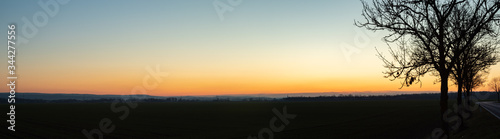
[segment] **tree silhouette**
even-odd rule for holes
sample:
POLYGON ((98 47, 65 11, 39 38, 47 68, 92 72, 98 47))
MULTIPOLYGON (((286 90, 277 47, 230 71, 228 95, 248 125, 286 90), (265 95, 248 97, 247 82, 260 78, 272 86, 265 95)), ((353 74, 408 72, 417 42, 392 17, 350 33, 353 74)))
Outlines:
POLYGON ((422 76, 429 72, 438 77, 441 84, 440 102, 442 119, 442 125, 446 135, 448 132, 448 128, 445 117, 445 113, 448 108, 448 80, 451 73, 454 69, 454 65, 460 60, 460 56, 477 42, 488 36, 493 37, 497 37, 499 21, 500 17, 496 14, 500 8, 500 0, 472 0, 470 1, 462 0, 373 0, 370 4, 362 0, 363 9, 362 14, 366 21, 364 22, 356 22, 357 27, 363 27, 369 30, 385 30, 391 33, 383 38, 388 45, 395 44, 397 45, 394 50, 391 46, 389 50, 392 59, 387 59, 379 51, 379 56, 384 63, 386 77, 392 80, 403 79, 402 86, 409 86, 415 83, 419 83, 422 76))
POLYGON ((495 77, 497 78, 493 78, 488 85, 497 93, 497 101, 500 102, 500 77, 495 77))
MULTIPOLYGON (((458 87, 457 96, 457 109, 455 109, 458 117, 462 120, 469 118, 472 113, 467 107, 471 105, 470 100, 470 96, 473 89, 481 86, 486 81, 487 73, 488 75, 487 69, 492 65, 497 64, 496 47, 495 43, 496 39, 486 39, 484 43, 474 43, 474 45, 466 50, 459 56, 459 60, 453 65, 455 66, 451 78, 455 83, 458 87), (462 96, 462 90, 465 94, 465 104, 462 104, 463 101, 462 96)), ((455 126, 455 129, 463 128, 463 124, 456 124, 459 126, 455 126)))
MULTIPOLYGON (((474 43, 473 46, 467 48, 463 53, 458 53, 460 54, 459 59, 454 65, 452 73, 453 76, 451 76, 457 86, 457 102, 459 105, 463 102, 462 96, 462 92, 465 92, 466 100, 468 102, 470 102, 470 93, 473 89, 477 87, 482 86, 488 73, 487 71, 490 66, 495 65, 498 61, 497 50, 497 46, 498 40, 492 38, 486 39, 480 43, 474 43)), ((459 46, 454 48, 460 48, 459 46)))
MULTIPOLYGON (((467 33, 466 31, 469 26, 473 26, 476 22, 476 20, 483 19, 479 16, 478 18, 469 18, 472 17, 476 17, 477 13, 476 11, 468 10, 461 11, 457 10, 451 14, 450 26, 451 34, 447 37, 454 41, 448 45, 452 45, 452 57, 457 59, 455 63, 453 63, 452 78, 458 87, 457 94, 457 102, 460 106, 462 102, 462 91, 464 91, 468 101, 473 88, 480 86, 485 82, 484 79, 487 74, 487 70, 491 65, 495 65, 498 61, 496 48, 498 43, 497 33, 494 29, 491 24, 486 24, 485 30, 481 31, 472 31, 472 33, 467 33)), ((487 4, 487 1, 474 1, 475 3, 465 3, 457 7, 459 9, 468 9, 474 4, 476 7, 481 4, 487 4)))
POLYGON ((467 99, 467 102, 470 102, 470 94, 474 88, 481 86, 485 82, 487 73, 487 69, 492 65, 495 65, 498 61, 498 59, 496 53, 496 47, 490 46, 489 44, 485 44, 485 45, 477 48, 473 48, 471 53, 468 53, 464 55, 468 55, 462 62, 464 66, 463 72, 464 82, 464 88, 466 95, 467 99))

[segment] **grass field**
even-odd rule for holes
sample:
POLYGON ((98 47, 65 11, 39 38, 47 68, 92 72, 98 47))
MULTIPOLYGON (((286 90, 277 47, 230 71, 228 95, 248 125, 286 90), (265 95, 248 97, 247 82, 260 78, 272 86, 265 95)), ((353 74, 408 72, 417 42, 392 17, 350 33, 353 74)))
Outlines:
MULTIPOLYGON (((130 115, 123 120, 118 119, 122 112, 114 113, 110 108, 110 103, 28 104, 16 104, 16 132, 10 132, 6 130, 1 130, 0 138, 16 137, 29 138, 86 138, 81 132, 83 128, 89 130, 99 127, 99 122, 104 118, 109 118, 116 129, 109 134, 104 134, 104 138, 246 138, 250 136, 256 136, 261 129, 269 127, 269 122, 274 116, 272 109, 275 108, 282 113, 284 105, 287 107, 287 113, 297 115, 282 132, 274 133, 274 138, 417 138, 427 137, 435 127, 439 127, 439 103, 435 101, 422 101, 354 101, 332 102, 193 102, 171 103, 139 103, 136 109, 130 109, 130 115)), ((6 128, 8 123, 3 121, 2 125, 6 128)), ((7 105, 1 105, 7 112, 7 105)))

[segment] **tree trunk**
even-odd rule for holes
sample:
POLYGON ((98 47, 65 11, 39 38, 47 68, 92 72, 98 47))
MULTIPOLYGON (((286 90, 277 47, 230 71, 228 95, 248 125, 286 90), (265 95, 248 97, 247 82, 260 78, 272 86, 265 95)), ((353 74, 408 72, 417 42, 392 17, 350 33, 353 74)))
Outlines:
POLYGON ((463 87, 462 83, 463 85, 462 81, 460 81, 462 79, 456 79, 459 80, 457 83, 458 83, 457 98, 457 103, 458 105, 462 104, 462 85, 463 87))
MULTIPOLYGON (((465 92, 465 103, 466 103, 464 107, 463 107, 466 113, 467 112, 469 115, 466 119, 470 118, 470 116, 471 118, 473 114, 471 108, 470 110, 471 106, 472 108, 470 100, 471 90, 466 89, 465 92)), ((465 120, 464 118, 463 120, 465 120)))
POLYGON ((471 92, 470 91, 466 91, 466 102, 469 107, 470 105, 470 98, 471 92))
MULTIPOLYGON (((464 83, 462 79, 460 77, 457 82, 458 84, 457 97, 457 101, 458 109, 457 113, 460 113, 457 115, 461 118, 459 119, 464 119, 463 115, 459 114, 463 112, 463 109, 464 107, 462 103, 463 102, 462 95, 466 93, 465 92, 467 92, 467 90, 463 90, 463 87, 462 89, 464 83), (465 91, 464 93, 461 92, 465 91)), ((463 126, 461 123, 460 128, 464 127, 463 126)))
POLYGON ((445 73, 441 73, 441 87, 440 100, 440 104, 441 110, 440 108, 441 115, 441 119, 442 127, 445 133, 445 134, 449 136, 449 131, 448 124, 445 119, 445 112, 447 111, 448 107, 448 78, 449 74, 445 73))

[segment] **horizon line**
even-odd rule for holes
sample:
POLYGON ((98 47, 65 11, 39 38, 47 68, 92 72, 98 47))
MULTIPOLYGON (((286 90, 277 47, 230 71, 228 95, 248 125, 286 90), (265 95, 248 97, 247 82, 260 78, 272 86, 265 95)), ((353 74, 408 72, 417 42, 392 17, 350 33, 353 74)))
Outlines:
MULTIPOLYGON (((16 92, 16 94, 30 93, 41 94, 67 94, 88 95, 101 95, 99 96, 110 95, 122 96, 129 95, 145 95, 159 97, 189 97, 187 96, 196 97, 206 97, 227 96, 294 96, 301 95, 322 96, 331 96, 336 94, 340 95, 341 94, 358 94, 367 95, 371 94, 376 95, 382 95, 387 94, 385 95, 392 94, 390 95, 411 94, 416 94, 435 93, 439 93, 439 91, 361 91, 357 92, 312 92, 290 93, 260 93, 238 94, 232 94, 210 95, 184 95, 178 96, 180 95, 174 96, 163 95, 141 94, 110 94, 88 93, 64 93, 42 92, 16 92)), ((451 91, 447 92, 450 93, 456 93, 456 90, 455 92, 451 91)), ((8 92, 0 92, 3 93, 10 93, 8 92)), ((479 91, 481 92, 485 92, 485 91, 479 91)), ((487 91, 486 92, 490 92, 491 91, 487 91)))

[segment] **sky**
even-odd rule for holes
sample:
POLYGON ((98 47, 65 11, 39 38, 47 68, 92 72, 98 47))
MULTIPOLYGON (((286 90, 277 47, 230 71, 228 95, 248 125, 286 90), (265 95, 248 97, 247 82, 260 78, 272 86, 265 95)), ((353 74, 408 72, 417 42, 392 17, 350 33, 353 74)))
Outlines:
MULTIPOLYGON (((278 1, 260 0, 167 0, 150 0, 146 1, 132 0, 79 1, 75 0, 48 0, 32 1, 23 0, 19 1, 1 1, 4 8, 0 8, 0 33, 0 43, 7 44, 7 25, 16 24, 18 35, 16 52, 17 92, 104 94, 128 94, 133 88, 142 84, 144 77, 148 75, 146 67, 160 66, 161 71, 169 73, 157 87, 146 92, 150 95, 165 96, 295 93, 320 92, 368 92, 403 91, 439 91, 439 84, 435 83, 436 77, 425 75, 422 85, 401 88, 400 80, 392 81, 384 77, 382 61, 377 58, 375 48, 386 54, 388 46, 381 39, 387 32, 374 32, 354 26, 354 20, 363 21, 361 14, 362 7, 360 1, 346 0, 282 0, 278 1)), ((500 76, 500 65, 491 68, 489 77, 500 76)), ((0 70, 0 74, 4 80, 8 75, 6 62, 0 70)), ((4 48, 0 56, 7 60, 7 52, 4 48)), ((8 86, 0 86, 0 90, 9 91, 8 86)), ((455 91, 454 86, 450 84, 450 91, 455 91)), ((477 90, 488 90, 484 87, 477 90)))

